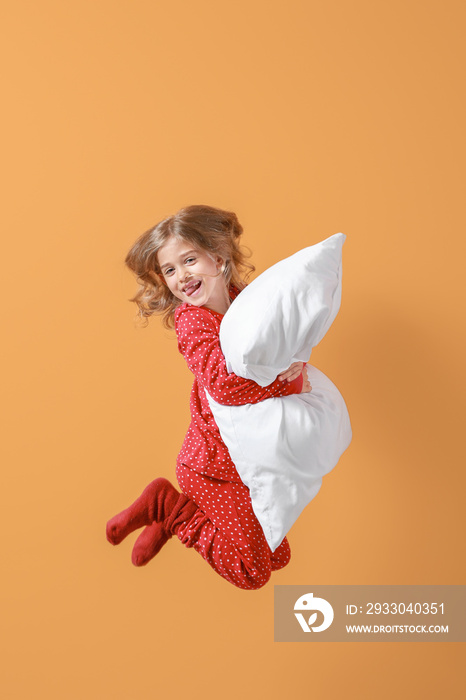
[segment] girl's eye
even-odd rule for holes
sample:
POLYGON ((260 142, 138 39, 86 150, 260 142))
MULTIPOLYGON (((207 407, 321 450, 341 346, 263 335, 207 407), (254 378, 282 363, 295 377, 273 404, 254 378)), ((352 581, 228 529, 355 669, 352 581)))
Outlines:
POLYGON ((186 259, 185 263, 187 264, 191 264, 191 263, 195 262, 195 258, 193 257, 189 257, 191 258, 186 259))
POLYGON ((172 274, 173 274, 173 268, 167 268, 163 273, 164 276, 168 276, 172 274))

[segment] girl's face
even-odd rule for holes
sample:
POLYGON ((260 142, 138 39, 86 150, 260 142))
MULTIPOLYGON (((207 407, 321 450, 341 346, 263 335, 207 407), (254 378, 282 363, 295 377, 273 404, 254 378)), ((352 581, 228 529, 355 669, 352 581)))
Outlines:
POLYGON ((213 259, 203 251, 196 248, 189 242, 170 237, 164 245, 158 251, 157 258, 164 279, 168 287, 174 296, 182 301, 197 306, 204 306, 221 314, 225 313, 230 303, 227 287, 222 272, 222 258, 213 259))

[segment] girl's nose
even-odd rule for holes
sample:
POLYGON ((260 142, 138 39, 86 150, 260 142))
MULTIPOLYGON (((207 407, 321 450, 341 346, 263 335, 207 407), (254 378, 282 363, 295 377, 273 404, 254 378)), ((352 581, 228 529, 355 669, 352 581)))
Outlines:
POLYGON ((179 271, 178 276, 178 278, 180 282, 180 283, 184 283, 187 278, 188 278, 189 274, 188 270, 187 270, 183 268, 179 271))

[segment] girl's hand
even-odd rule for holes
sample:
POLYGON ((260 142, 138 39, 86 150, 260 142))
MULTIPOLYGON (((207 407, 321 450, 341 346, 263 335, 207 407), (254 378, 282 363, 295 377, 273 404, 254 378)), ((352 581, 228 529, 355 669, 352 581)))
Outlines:
POLYGON ((302 371, 303 377, 303 386, 301 392, 302 393, 309 393, 312 389, 311 385, 310 384, 307 372, 307 367, 305 364, 304 367, 302 371))
POLYGON ((282 373, 277 377, 279 381, 286 381, 290 382, 297 378, 303 371, 303 366, 304 368, 305 363, 301 362, 294 362, 287 370, 282 373))

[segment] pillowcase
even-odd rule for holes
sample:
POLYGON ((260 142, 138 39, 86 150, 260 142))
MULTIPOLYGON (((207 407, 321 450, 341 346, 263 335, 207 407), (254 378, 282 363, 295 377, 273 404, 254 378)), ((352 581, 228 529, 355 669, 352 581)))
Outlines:
POLYGON ((277 548, 302 511, 317 494, 322 484, 322 477, 332 469, 351 442, 352 434, 349 416, 344 400, 337 388, 328 377, 311 365, 307 365, 308 375, 312 389, 309 393, 267 399, 259 403, 240 406, 220 405, 206 393, 215 420, 243 483, 249 488, 253 509, 272 552, 277 548))
MULTIPOLYGON (((351 425, 346 405, 336 386, 317 368, 307 365, 309 379, 313 390, 309 393, 271 399, 243 406, 220 405, 206 393, 214 418, 243 483, 249 488, 253 508, 272 552, 277 548, 306 505, 317 495, 322 483, 322 477, 334 467, 352 440, 351 425)), ((307 362, 313 348, 324 336, 339 310, 341 301, 342 247, 346 235, 338 233, 315 245, 304 249, 266 270, 238 295, 223 317, 220 328, 220 341, 229 371, 266 387, 295 360, 307 362)))
POLYGON ((228 371, 254 381, 263 387, 268 385, 294 361, 308 362, 313 347, 319 343, 331 325, 339 310, 341 301, 342 246, 346 237, 343 233, 337 233, 314 245, 306 248, 275 264, 260 275, 243 290, 232 303, 222 320, 220 331, 220 343, 227 362, 228 371))

